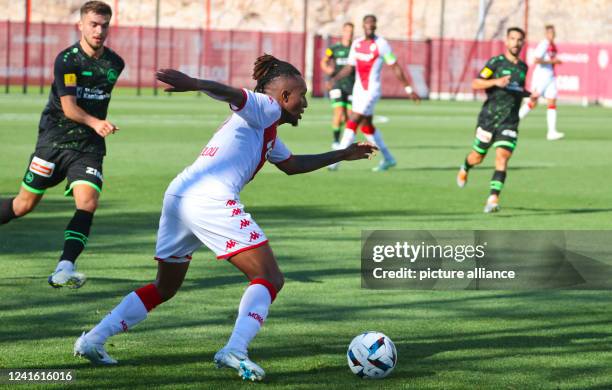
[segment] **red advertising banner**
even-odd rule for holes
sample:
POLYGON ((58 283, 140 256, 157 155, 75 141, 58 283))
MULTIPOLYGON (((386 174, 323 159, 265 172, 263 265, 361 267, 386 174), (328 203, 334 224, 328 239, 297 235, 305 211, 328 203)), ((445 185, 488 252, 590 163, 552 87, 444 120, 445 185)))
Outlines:
MULTIPOLYGON (((126 67, 118 82, 118 86, 155 87, 154 70, 161 67, 173 67, 195 76, 211 79, 239 86, 253 86, 251 78, 252 65, 256 57, 264 52, 272 54, 295 65, 304 73, 306 53, 303 33, 277 32, 232 31, 168 28, 132 27, 112 27, 107 44, 124 58, 126 67)), ((504 51, 503 41, 482 41, 447 39, 422 41, 389 40, 403 70, 412 79, 418 93, 422 96, 449 98, 472 98, 471 81, 489 58, 504 51)), ((80 35, 76 25, 44 23, 32 23, 26 40, 24 23, 4 21, 0 23, 0 83, 6 85, 47 85, 52 81, 53 61, 60 51, 77 41, 80 35)), ((559 57, 564 63, 557 67, 559 99, 597 101, 612 100, 612 79, 603 76, 611 69, 612 44, 582 44, 558 43, 559 57)), ((319 66, 326 48, 336 40, 315 35, 314 41, 312 85, 314 96, 323 96, 325 92, 325 78, 319 66)), ((388 66, 383 66, 383 97, 404 97, 405 93, 388 66)), ((537 43, 530 43, 526 49, 528 65, 533 68, 533 52, 537 43)), ((528 88, 532 79, 528 75, 528 88)))
MULTIPOLYGON (((156 32, 154 27, 112 27, 106 44, 125 60, 126 66, 117 85, 151 87, 155 85, 154 73, 157 67, 172 67, 193 75, 239 86, 255 86, 251 78, 252 66, 257 56, 265 52, 292 63, 304 73, 304 33, 275 32, 231 31, 161 28, 156 32)), ((53 65, 55 58, 60 51, 78 41, 80 34, 76 25, 54 24, 32 23, 26 45, 24 23, 0 21, 0 83, 22 84, 25 76, 29 85, 48 84, 52 82, 53 65), (23 52, 27 45, 27 55, 23 52)))

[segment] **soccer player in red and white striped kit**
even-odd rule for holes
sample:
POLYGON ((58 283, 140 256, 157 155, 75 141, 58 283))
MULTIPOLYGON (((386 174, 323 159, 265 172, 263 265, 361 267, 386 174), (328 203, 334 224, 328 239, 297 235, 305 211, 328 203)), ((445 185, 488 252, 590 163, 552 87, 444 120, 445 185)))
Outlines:
POLYGON ((203 245, 214 251, 218 259, 226 259, 246 275, 250 282, 242 297, 233 331, 226 345, 215 354, 214 361, 218 368, 227 367, 236 369, 242 378, 254 381, 264 379, 264 370, 248 358, 247 347, 267 318, 269 308, 284 284, 284 279, 265 235, 240 201, 239 192, 251 180, 267 160, 289 175, 309 172, 343 160, 370 158, 377 148, 369 143, 355 143, 344 149, 315 155, 293 155, 277 136, 277 126, 288 123, 296 127, 307 104, 305 95, 307 90, 303 77, 295 67, 270 55, 262 55, 255 63, 253 77, 258 82, 254 91, 233 88, 213 81, 195 79, 175 70, 161 70, 156 74, 159 80, 170 85, 166 92, 201 91, 215 99, 228 103, 233 113, 212 137, 198 158, 172 181, 165 193, 157 240, 155 257, 158 262, 158 273, 155 281, 130 293, 94 328, 77 339, 74 348, 75 355, 81 355, 98 364, 117 364, 104 349, 104 344, 110 336, 128 330, 146 318, 151 310, 174 296, 183 282, 193 252, 203 245))

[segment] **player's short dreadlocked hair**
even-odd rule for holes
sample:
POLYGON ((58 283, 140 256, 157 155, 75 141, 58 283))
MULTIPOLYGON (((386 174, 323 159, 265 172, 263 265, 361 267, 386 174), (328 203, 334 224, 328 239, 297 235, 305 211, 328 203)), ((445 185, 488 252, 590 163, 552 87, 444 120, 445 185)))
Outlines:
POLYGON ((257 84, 254 91, 257 92, 263 93, 266 85, 275 78, 282 76, 302 76, 298 69, 289 63, 278 59, 273 56, 268 54, 261 55, 263 56, 258 57, 254 65, 253 76, 252 74, 253 79, 257 81, 257 84))

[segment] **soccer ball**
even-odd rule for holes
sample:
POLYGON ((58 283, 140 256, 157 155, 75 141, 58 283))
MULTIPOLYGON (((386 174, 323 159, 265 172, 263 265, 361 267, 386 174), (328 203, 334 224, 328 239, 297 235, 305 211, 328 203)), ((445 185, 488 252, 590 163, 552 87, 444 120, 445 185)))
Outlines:
POLYGON ((392 372, 397 362, 397 352, 392 340, 382 333, 373 331, 369 331, 355 337, 350 344, 347 353, 347 358, 349 367, 353 373, 362 378, 375 379, 384 378, 392 372))

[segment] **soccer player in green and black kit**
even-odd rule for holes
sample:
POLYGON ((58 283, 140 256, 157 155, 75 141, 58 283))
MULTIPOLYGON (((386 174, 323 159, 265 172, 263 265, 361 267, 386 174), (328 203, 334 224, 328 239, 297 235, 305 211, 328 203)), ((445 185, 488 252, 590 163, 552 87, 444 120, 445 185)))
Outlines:
POLYGON ((31 212, 41 199, 47 188, 52 187, 67 179, 65 195, 74 197, 76 212, 66 228, 63 251, 55 271, 49 278, 49 283, 54 287, 80 288, 86 280, 84 275, 75 271, 75 261, 85 247, 103 183, 102 166, 105 151, 105 137, 119 129, 106 119, 111 92, 124 66, 124 61, 115 53, 103 45, 108 33, 112 10, 106 3, 99 1, 88 1, 81 8, 79 26, 82 35, 80 41, 60 53, 54 62, 54 80, 47 105, 41 115, 37 144, 24 177, 19 194, 15 198, 0 200, 0 225, 31 212))
POLYGON ((519 120, 519 111, 522 99, 531 95, 525 89, 525 78, 528 66, 518 58, 525 41, 525 34, 523 30, 517 27, 507 29, 505 53, 491 58, 480 72, 479 77, 472 82, 472 88, 476 90, 486 90, 487 98, 479 115, 473 149, 468 155, 457 176, 457 185, 462 188, 466 184, 469 170, 482 162, 489 148, 493 146, 496 150, 495 169, 490 185, 490 193, 483 212, 487 213, 499 211, 499 196, 505 181, 508 162, 516 146, 519 120))
MULTIPOLYGON (((333 110, 332 128, 334 142, 333 140, 332 149, 338 149, 339 145, 340 129, 346 121, 351 108, 352 93, 355 76, 353 71, 350 75, 337 81, 329 92, 329 96, 332 103, 333 110)), ((335 76, 347 63, 348 56, 353 38, 354 25, 348 22, 343 25, 342 37, 341 41, 331 46, 326 49, 325 55, 320 64, 321 68, 325 74, 331 77, 335 76)))

